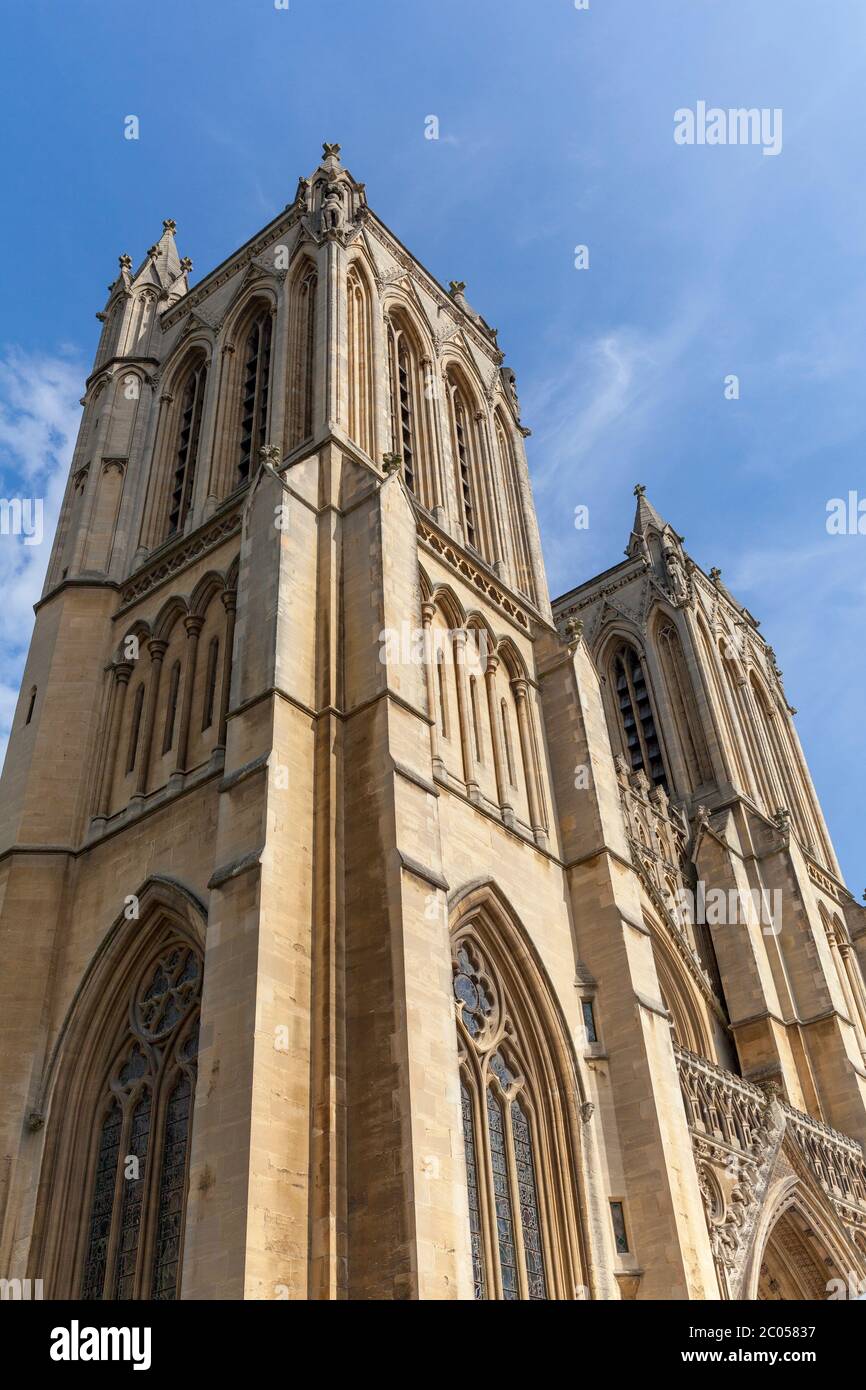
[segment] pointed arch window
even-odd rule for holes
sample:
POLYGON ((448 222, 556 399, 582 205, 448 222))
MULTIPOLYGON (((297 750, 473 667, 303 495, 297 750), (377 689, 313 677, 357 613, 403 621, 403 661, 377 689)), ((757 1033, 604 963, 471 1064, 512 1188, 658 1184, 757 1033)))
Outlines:
POLYGON ((369 457, 373 455, 373 379, 372 368, 373 356, 369 294, 366 282, 355 264, 349 267, 347 279, 348 317, 349 417, 349 435, 369 457))
POLYGON ((518 466, 513 447, 500 415, 496 413, 496 434, 505 494, 505 509, 513 557, 515 584, 519 591, 531 600, 535 598, 524 508, 518 481, 517 470, 518 466))
POLYGON ((621 728, 632 771, 643 770, 651 784, 659 785, 668 790, 667 776, 651 705, 645 672, 639 656, 629 645, 622 645, 615 654, 612 665, 614 694, 621 728))
POLYGON ((712 772, 709 757, 695 702, 692 684, 679 635, 672 623, 662 623, 658 630, 658 648, 675 719, 675 725, 693 791, 712 778, 712 772))
POLYGON ((452 383, 451 394, 452 425, 457 475, 456 479, 461 520, 466 543, 475 549, 479 549, 479 528, 475 494, 475 487, 472 426, 464 399, 459 387, 452 383))
POLYGON ((191 1109, 195 1089, 198 1015, 202 968, 197 952, 182 940, 169 940, 141 973, 130 999, 125 1023, 97 1112, 97 1136, 90 1178, 80 1295, 84 1300, 175 1299, 179 1294, 188 1171, 191 1109))
POLYGON ((550 1232, 557 1217, 551 1209, 551 1175, 543 1179, 539 1159, 540 1130, 547 1124, 540 1107, 532 1066, 524 1056, 521 1032, 504 990, 474 937, 457 941, 453 959, 453 987, 458 1013, 461 1101, 474 1293, 476 1299, 545 1301, 552 1296, 550 1280, 550 1232))
POLYGON ((195 479, 200 443, 205 391, 207 378, 207 361, 203 357, 191 368, 184 381, 181 391, 181 403, 172 487, 169 503, 168 537, 182 531, 192 505, 195 479))
POLYGON ((249 477, 253 460, 257 459, 259 450, 266 442, 270 380, 272 321, 270 306, 265 306, 259 312, 250 327, 245 340, 242 383, 238 472, 238 481, 243 482, 249 477))
POLYGON ((289 393, 287 413, 288 427, 288 448, 292 449, 313 435, 313 394, 315 347, 315 309, 318 278, 314 265, 307 264, 296 281, 292 299, 288 379, 289 393))

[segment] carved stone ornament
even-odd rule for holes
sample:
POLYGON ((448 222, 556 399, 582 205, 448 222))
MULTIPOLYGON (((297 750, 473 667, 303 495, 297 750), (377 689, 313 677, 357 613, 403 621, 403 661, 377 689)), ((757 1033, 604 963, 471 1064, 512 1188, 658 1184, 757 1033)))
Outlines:
POLYGON ((267 444, 260 447, 259 452, 259 457, 262 464, 271 466, 275 468, 278 467, 282 460, 282 452, 279 446, 275 444, 267 444))

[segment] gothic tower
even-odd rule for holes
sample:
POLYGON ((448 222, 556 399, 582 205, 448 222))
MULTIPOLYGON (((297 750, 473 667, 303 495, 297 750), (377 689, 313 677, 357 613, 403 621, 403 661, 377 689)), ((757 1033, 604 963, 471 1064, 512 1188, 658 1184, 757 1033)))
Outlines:
POLYGON ((769 649, 714 571, 706 577, 642 494, 625 561, 550 607, 513 373, 459 281, 446 292, 377 218, 331 144, 280 216, 192 288, 169 221, 137 271, 124 255, 109 297, 0 787, 0 1276, 42 1278, 49 1298, 546 1299, 821 1297, 834 1272, 866 1272, 866 1017, 864 913, 844 887, 769 649))

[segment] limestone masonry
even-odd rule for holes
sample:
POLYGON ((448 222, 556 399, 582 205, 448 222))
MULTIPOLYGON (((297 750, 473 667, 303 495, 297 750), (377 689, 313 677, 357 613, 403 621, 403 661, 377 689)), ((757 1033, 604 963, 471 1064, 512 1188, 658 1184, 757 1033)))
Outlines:
POLYGON ((446 292, 378 219, 332 144, 320 164, 279 217, 191 289, 170 220, 138 269, 123 255, 109 297, 0 786, 0 1277, 44 1280, 45 1297, 103 1299, 819 1299, 866 1278, 866 911, 845 887, 792 720, 774 653, 716 571, 705 574, 640 487, 625 559, 550 605, 513 371, 458 281, 446 292))

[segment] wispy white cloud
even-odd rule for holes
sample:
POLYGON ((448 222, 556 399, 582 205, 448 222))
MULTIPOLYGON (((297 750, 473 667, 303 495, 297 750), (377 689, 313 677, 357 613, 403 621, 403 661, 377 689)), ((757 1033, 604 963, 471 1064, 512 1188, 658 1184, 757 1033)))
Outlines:
POLYGON ((552 588, 556 590, 589 577, 595 568, 606 568, 619 558, 608 527, 595 523, 592 512, 628 495, 631 486, 643 477, 647 456, 667 428, 681 390, 682 374, 678 369, 710 311, 708 301, 696 296, 686 309, 653 334, 628 325, 612 328, 594 338, 578 340, 556 370, 529 382, 522 395, 524 417, 537 424, 529 446, 534 491, 540 515, 552 588), (574 507, 581 504, 590 506, 590 531, 576 534, 573 525, 574 507), (580 535, 579 553, 575 553, 575 536, 580 535))
POLYGON ((33 625, 33 605, 40 595, 81 413, 79 401, 85 368, 72 351, 57 355, 29 353, 13 346, 0 352, 0 496, 41 499, 43 506, 43 532, 40 544, 26 544, 24 536, 0 535, 0 667, 0 762, 3 762, 25 657, 33 625))

